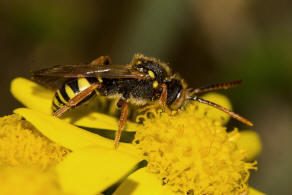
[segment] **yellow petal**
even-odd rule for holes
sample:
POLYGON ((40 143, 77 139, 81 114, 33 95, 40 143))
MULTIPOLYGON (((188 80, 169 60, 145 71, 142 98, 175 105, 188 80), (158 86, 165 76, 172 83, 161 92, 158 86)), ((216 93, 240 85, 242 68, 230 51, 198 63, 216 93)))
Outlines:
MULTIPOLYGON (((96 112, 87 113, 85 112, 73 113, 73 112, 66 115, 66 117, 62 119, 64 120, 75 125, 87 127, 91 128, 95 128, 113 130, 117 130, 118 126, 119 120, 114 117, 104 114, 96 112)), ((128 121, 127 120, 126 128, 122 131, 136 131, 138 127, 140 126, 135 123, 128 121)))
POLYGON ((239 148, 247 151, 247 157, 246 159, 247 161, 251 161, 255 159, 261 152, 262 148, 261 141, 259 136, 255 131, 247 130, 245 131, 241 131, 239 140, 237 141, 237 145, 239 148))
POLYGON ((249 187, 249 191, 248 195, 265 195, 265 193, 263 193, 251 187, 249 187))
MULTIPOLYGON (((106 148, 113 149, 114 148, 113 141, 100 136, 69 124, 60 119, 41 112, 25 108, 20 108, 13 111, 22 116, 28 121, 34 125, 40 132, 51 140, 69 149, 74 150, 91 146, 98 146, 106 148)), ((134 156, 138 154, 135 148, 129 144, 120 143, 118 150, 124 151, 134 156)))
POLYGON ((27 79, 18 77, 20 78, 16 78, 11 82, 11 86, 10 90, 14 97, 24 105, 35 110, 41 111, 47 113, 52 113, 51 108, 52 100, 54 93, 54 92, 43 87, 27 79))
POLYGON ((88 148, 78 151, 69 154, 67 158, 57 166, 57 170, 61 186, 65 192, 71 193, 77 195, 94 195, 100 193, 108 187, 113 184, 119 180, 129 172, 139 162, 135 159, 118 150, 109 149, 101 147, 95 147, 93 148, 88 148))
POLYGON ((3 195, 61 195, 68 195, 61 191, 59 184, 58 179, 54 170, 52 169, 45 171, 39 169, 34 167, 25 167, 27 166, 20 167, 0 166, 0 194, 3 195))
MULTIPOLYGON (((54 94, 54 91, 47 89, 36 83, 24 78, 15 78, 11 83, 11 91, 14 97, 24 105, 29 108, 40 111, 46 113, 52 113, 51 107, 54 94)), ((89 111, 84 109, 82 110, 78 110, 68 113, 66 113, 63 119, 68 122, 80 126, 103 129, 118 130, 118 119, 115 118, 108 115, 96 112, 89 111)), ((136 131, 138 127, 137 124, 128 121, 126 126, 125 131, 136 131)))
POLYGON ((166 187, 161 184, 162 182, 158 180, 158 178, 153 174, 147 172, 146 169, 147 168, 143 168, 138 170, 129 176, 119 187, 114 194, 115 195, 122 195, 126 194, 137 195, 150 195, 148 194, 155 195, 162 195, 166 194, 169 195, 175 194, 166 187))
MULTIPOLYGON (((225 124, 229 121, 230 117, 229 115, 213 107, 197 102, 196 104, 199 106, 198 112, 198 116, 206 116, 215 120, 220 121, 223 123, 221 124, 225 124)), ((232 110, 232 106, 230 102, 227 97, 221 94, 215 93, 211 92, 213 93, 208 93, 202 96, 202 98, 206 100, 211 101, 230 110, 232 110)))

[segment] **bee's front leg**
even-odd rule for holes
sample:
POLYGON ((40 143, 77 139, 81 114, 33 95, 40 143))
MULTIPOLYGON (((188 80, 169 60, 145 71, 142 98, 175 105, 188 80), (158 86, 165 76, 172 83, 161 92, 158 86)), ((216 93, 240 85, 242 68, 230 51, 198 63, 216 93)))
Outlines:
POLYGON ((161 86, 162 90, 161 96, 159 102, 164 109, 166 107, 167 97, 167 88, 166 84, 162 84, 161 86))
POLYGON ((159 108, 159 107, 168 112, 170 110, 167 107, 166 103, 167 101, 167 86, 164 84, 163 84, 160 86, 162 91, 160 97, 159 102, 151 105, 146 106, 142 108, 138 109, 138 112, 143 112, 150 109, 155 109, 159 108))
POLYGON ((116 133, 114 144, 115 149, 117 149, 121 135, 121 132, 125 125, 127 121, 128 105, 124 98, 123 97, 117 102, 117 106, 120 108, 122 108, 120 117, 118 131, 116 133))
POLYGON ((159 103, 161 107, 162 107, 164 111, 171 115, 172 112, 171 111, 167 106, 166 102, 167 104, 167 88, 166 84, 162 84, 161 86, 162 90, 160 100, 159 98, 159 103))

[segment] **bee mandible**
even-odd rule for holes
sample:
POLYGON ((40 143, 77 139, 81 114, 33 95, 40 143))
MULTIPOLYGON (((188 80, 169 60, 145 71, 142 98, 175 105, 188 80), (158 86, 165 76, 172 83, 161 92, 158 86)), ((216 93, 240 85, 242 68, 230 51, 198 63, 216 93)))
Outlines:
POLYGON ((252 122, 241 116, 217 104, 198 97, 198 94, 219 89, 227 89, 241 83, 241 81, 236 81, 207 86, 193 89, 187 87, 186 83, 177 75, 173 73, 167 64, 155 58, 146 57, 141 54, 136 54, 130 63, 125 65, 111 65, 111 59, 107 56, 102 56, 96 59, 89 64, 83 65, 59 65, 33 72, 31 77, 46 85, 52 86, 58 81, 63 83, 56 90, 52 105, 53 112, 53 116, 59 117, 71 108, 78 106, 89 99, 96 94, 112 99, 118 98, 117 107, 121 109, 121 113, 117 132, 115 138, 114 145, 117 149, 121 133, 127 121, 128 103, 142 107, 142 110, 161 107, 170 110, 178 110, 183 108, 191 101, 196 101, 216 108, 228 114, 232 117, 250 126, 253 126, 252 122), (149 102, 151 104, 146 106, 149 102))

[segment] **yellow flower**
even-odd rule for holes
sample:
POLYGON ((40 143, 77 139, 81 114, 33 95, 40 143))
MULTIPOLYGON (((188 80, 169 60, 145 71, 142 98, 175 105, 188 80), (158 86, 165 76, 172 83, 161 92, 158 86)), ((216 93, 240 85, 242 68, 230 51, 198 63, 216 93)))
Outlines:
POLYGON ((57 182, 57 175, 52 171, 41 172, 37 169, 25 167, 0 167, 0 193, 4 195, 17 195, 21 194, 30 195, 69 195, 61 190, 60 186, 57 182))
POLYGON ((41 134, 40 134, 38 130, 28 122, 24 120, 22 120, 20 115, 12 115, 0 118, 0 130, 0 165, 19 166, 34 167, 46 170, 60 162, 61 162, 66 154, 69 153, 69 150, 51 141, 41 134))
POLYGON ((197 116, 195 106, 190 105, 187 109, 172 117, 165 113, 156 114, 155 120, 160 121, 152 125, 156 121, 150 120, 146 120, 143 128, 136 133, 136 145, 142 152, 143 156, 148 162, 148 166, 149 171, 158 175, 160 180, 174 191, 179 192, 195 194, 213 194, 215 190, 217 194, 241 194, 247 190, 247 181, 249 177, 249 169, 256 169, 255 163, 250 163, 244 162, 245 155, 245 151, 239 150, 236 146, 236 142, 240 136, 237 130, 227 133, 225 128, 220 123, 216 123, 208 118, 197 116))
MULTIPOLYGON (((17 108, 14 112, 22 116, 46 137, 57 145, 64 147, 65 154, 63 160, 55 166, 50 166, 52 171, 57 174, 56 182, 64 194, 96 194, 104 192, 114 192, 114 194, 175 194, 179 193, 210 194, 263 194, 253 189, 248 187, 249 169, 255 169, 255 164, 243 161, 247 159, 252 160, 260 151, 260 143, 256 134, 250 131, 248 134, 240 133, 236 130, 228 133, 223 125, 230 118, 222 113, 214 114, 212 109, 207 111, 199 104, 191 105, 184 111, 178 113, 174 116, 152 112, 157 116, 153 119, 146 119, 144 126, 138 126, 132 122, 128 124, 126 130, 137 131, 134 144, 121 143, 118 149, 114 150, 113 141, 105 138, 72 125, 68 122, 81 126, 93 127, 100 129, 117 129, 117 119, 96 112, 84 113, 76 117, 69 114, 64 120, 50 116, 50 104, 53 93, 26 79, 18 78, 12 82, 11 91, 16 98, 29 108, 17 108), (140 164, 143 159, 148 160, 148 164, 145 168, 140 164), (253 139, 256 143, 251 148, 247 139, 253 139)), ((213 95, 224 102, 220 105, 228 106, 229 102, 217 95, 213 95)))

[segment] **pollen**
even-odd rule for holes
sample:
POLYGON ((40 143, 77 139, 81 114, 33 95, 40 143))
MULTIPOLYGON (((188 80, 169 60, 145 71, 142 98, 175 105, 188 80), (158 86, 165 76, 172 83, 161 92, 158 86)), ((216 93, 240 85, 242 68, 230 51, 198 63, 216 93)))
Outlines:
POLYGON ((247 151, 239 150, 236 145, 236 141, 240 135, 237 128, 228 134, 222 123, 198 114, 194 105, 189 105, 186 109, 172 115, 151 110, 152 119, 145 119, 143 127, 137 133, 133 143, 141 150, 141 154, 144 159, 148 161, 148 171, 157 175, 163 185, 165 185, 175 192, 186 194, 196 194, 200 195, 207 194, 243 194, 248 192, 248 186, 247 182, 250 174, 250 169, 256 169, 256 163, 248 163, 244 161, 247 151))
POLYGON ((4 165, 18 167, 34 167, 39 168, 42 170, 46 170, 61 161, 62 161, 66 154, 70 152, 69 150, 51 141, 45 137, 34 127, 28 122, 21 119, 21 116, 15 114, 0 118, 0 165, 4 165))

